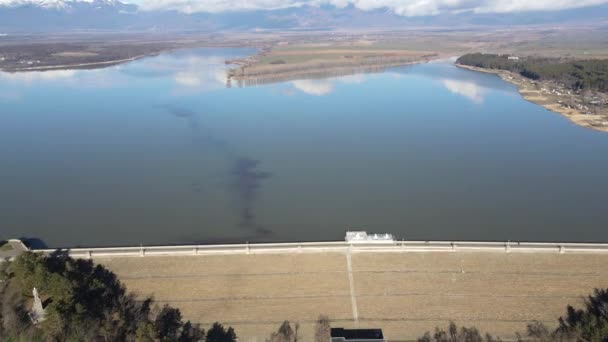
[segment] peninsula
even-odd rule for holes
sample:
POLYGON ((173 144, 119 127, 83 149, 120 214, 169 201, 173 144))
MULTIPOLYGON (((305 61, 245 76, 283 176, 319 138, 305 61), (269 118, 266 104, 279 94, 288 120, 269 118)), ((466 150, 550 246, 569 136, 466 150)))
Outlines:
POLYGON ((227 78, 231 81, 236 81, 240 84, 259 83, 282 81, 304 77, 315 77, 315 75, 335 75, 359 72, 379 71, 383 68, 425 62, 443 56, 439 52, 416 50, 399 43, 374 40, 359 39, 341 42, 328 42, 292 44, 288 41, 280 42, 269 48, 261 50, 255 55, 226 62, 238 66, 227 70, 227 78))

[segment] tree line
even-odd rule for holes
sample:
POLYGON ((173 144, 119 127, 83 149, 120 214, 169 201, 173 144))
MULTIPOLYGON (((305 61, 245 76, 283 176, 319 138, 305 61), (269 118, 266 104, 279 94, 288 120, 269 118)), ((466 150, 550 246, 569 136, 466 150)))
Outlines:
POLYGON ((116 275, 102 266, 93 264, 90 260, 74 259, 65 255, 60 255, 49 257, 29 252, 21 255, 11 262, 0 262, 0 340, 5 341, 167 341, 185 342, 194 341, 219 342, 233 342, 238 339, 232 327, 225 327, 219 323, 214 323, 207 332, 198 324, 183 320, 180 310, 167 305, 160 306, 150 297, 142 299, 127 291, 116 275), (28 315, 32 300, 32 291, 35 286, 45 304, 45 319, 36 326, 32 323, 28 315))
POLYGON ((524 77, 534 80, 554 81, 559 83, 572 90, 595 90, 603 92, 608 92, 608 60, 602 60, 598 59, 590 60, 566 60, 558 58, 524 57, 517 59, 509 59, 509 55, 486 54, 478 53, 462 55, 457 61, 459 64, 482 68, 505 70, 519 74, 524 77))
MULTIPOLYGON (((577 309, 568 304, 565 315, 559 318, 557 328, 551 329, 539 321, 529 322, 525 333, 516 333, 517 341, 546 342, 556 341, 565 342, 608 342, 608 289, 595 289, 593 293, 585 298, 583 308, 577 309)), ((452 322, 446 331, 437 327, 433 334, 426 332, 417 342, 497 342, 501 340, 489 334, 482 334, 474 327, 458 327, 452 322)))

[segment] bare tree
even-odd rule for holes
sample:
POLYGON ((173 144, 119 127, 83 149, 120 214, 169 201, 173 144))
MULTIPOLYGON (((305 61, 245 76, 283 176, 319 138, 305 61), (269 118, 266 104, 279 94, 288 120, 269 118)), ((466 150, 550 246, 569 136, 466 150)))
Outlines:
POLYGON ((551 332, 543 323, 537 321, 533 321, 527 325, 527 335, 531 341, 538 342, 549 342, 553 340, 551 332))
POLYGON ((328 316, 322 315, 320 315, 315 325, 315 334, 314 341, 317 342, 324 342, 329 341, 330 337, 331 330, 330 323, 328 316))
POLYGON ((447 331, 437 328, 432 336, 430 332, 426 332, 422 337, 418 338, 418 342, 497 342, 501 340, 488 334, 483 335, 474 327, 461 327, 459 330, 454 322, 451 321, 447 331))
POLYGON ((290 321, 284 321, 279 328, 277 332, 273 332, 270 337, 269 342, 298 342, 298 334, 300 326, 299 323, 296 323, 295 330, 291 327, 290 321))

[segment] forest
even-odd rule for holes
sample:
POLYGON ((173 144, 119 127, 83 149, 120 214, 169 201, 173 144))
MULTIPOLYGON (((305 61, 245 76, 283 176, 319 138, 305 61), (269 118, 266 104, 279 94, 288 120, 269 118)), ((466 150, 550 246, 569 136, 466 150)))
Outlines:
POLYGON ((592 90, 604 92, 608 92, 608 60, 603 59, 583 60, 571 60, 559 58, 523 57, 514 58, 508 55, 485 54, 479 53, 473 53, 464 55, 457 59, 457 63, 463 65, 489 69, 495 69, 511 71, 532 80, 545 81, 554 81, 572 90, 578 91, 587 90, 592 90))

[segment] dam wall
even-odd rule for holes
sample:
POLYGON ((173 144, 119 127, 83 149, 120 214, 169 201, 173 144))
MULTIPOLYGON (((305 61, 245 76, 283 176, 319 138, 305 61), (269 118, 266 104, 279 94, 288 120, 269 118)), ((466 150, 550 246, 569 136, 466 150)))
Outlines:
POLYGON ((44 253, 66 253, 73 257, 89 259, 115 273, 126 289, 141 299, 152 295, 158 305, 170 305, 180 309, 183 317, 207 329, 216 321, 235 329, 240 342, 263 342, 286 320, 299 323, 302 341, 311 341, 319 315, 327 315, 335 327, 382 328, 387 339, 395 341, 414 341, 426 331, 434 331, 435 327, 447 327, 451 321, 495 335, 506 341, 516 340, 518 331, 525 333, 528 322, 538 321, 553 329, 568 305, 582 306, 584 296, 608 285, 608 244, 589 243, 489 242, 455 241, 354 241, 122 247, 54 249, 35 250, 44 253))
POLYGON ((56 249, 40 249, 34 250, 45 254, 66 253, 71 257, 80 258, 107 257, 129 257, 199 255, 250 254, 303 253, 345 253, 372 252, 387 253, 394 252, 398 253, 407 252, 482 252, 505 253, 587 253, 608 254, 608 243, 565 243, 543 242, 485 242, 463 241, 401 241, 359 242, 332 241, 328 242, 270 243, 225 244, 211 245, 140 246, 128 247, 74 248, 56 249))

